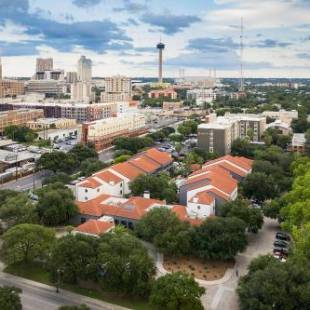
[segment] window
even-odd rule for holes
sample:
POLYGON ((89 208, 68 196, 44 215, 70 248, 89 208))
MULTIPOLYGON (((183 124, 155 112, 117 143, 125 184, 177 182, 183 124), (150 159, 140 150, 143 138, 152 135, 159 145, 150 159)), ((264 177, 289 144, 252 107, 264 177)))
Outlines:
POLYGON ((98 192, 101 190, 98 188, 97 191, 98 192))
POLYGON ((82 217, 81 218, 80 220, 81 224, 82 224, 86 222, 86 218, 82 217))
POLYGON ((88 191, 88 189, 85 189, 85 193, 89 192, 88 191))
POLYGON ((87 196, 83 197, 86 199, 84 200, 88 200, 88 197, 87 196))
POLYGON ((199 210, 202 208, 198 205, 197 208, 199 210))

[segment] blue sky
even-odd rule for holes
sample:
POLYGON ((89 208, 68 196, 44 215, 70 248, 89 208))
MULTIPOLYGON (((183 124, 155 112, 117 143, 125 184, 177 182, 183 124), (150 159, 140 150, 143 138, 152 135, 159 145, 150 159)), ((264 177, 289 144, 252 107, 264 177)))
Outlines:
POLYGON ((0 0, 0 54, 2 58, 3 68, 5 76, 31 76, 34 72, 36 57, 53 57, 56 67, 72 71, 76 69, 76 61, 83 53, 94 61, 94 75, 101 76, 116 74, 125 74, 131 76, 157 76, 157 55, 155 47, 160 39, 167 45, 164 54, 165 64, 164 70, 166 76, 177 76, 182 68, 188 76, 208 74, 210 68, 216 68, 219 76, 229 77, 238 75, 239 61, 239 52, 240 20, 243 15, 245 27, 245 50, 244 54, 245 68, 245 75, 249 77, 310 77, 310 0, 164 0, 0 0))

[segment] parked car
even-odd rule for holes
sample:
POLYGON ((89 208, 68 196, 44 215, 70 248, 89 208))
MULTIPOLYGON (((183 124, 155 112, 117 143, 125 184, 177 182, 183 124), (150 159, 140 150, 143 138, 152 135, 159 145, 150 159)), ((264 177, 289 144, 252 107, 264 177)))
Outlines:
POLYGON ((287 248, 289 247, 289 243, 283 240, 276 240, 273 244, 274 247, 280 247, 287 248))
POLYGON ((288 234, 284 232, 277 232, 275 238, 279 240, 283 240, 288 242, 292 240, 291 239, 289 235, 290 234, 288 234))
POLYGON ((287 256, 289 252, 290 251, 286 248, 280 247, 274 247, 273 252, 275 254, 280 254, 285 255, 287 256))

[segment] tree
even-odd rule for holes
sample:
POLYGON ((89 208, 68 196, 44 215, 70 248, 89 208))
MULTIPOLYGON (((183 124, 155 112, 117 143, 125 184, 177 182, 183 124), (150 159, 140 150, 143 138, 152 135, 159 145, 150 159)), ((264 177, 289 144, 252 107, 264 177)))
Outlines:
POLYGON ((246 225, 242 220, 232 217, 234 218, 211 218, 204 221, 200 226, 196 227, 193 236, 193 245, 195 253, 202 258, 207 259, 212 259, 229 260, 234 258, 237 253, 243 251, 247 244, 245 232, 246 225))
POLYGON ((38 214, 41 221, 46 225, 55 225, 67 223, 69 219, 76 215, 78 211, 78 209, 74 202, 75 199, 71 190, 60 183, 55 183, 47 186, 38 191, 39 199, 37 206, 38 214))
POLYGON ((135 154, 139 151, 146 147, 152 146, 154 142, 152 138, 148 137, 142 137, 144 138, 136 137, 122 137, 120 138, 116 138, 113 142, 117 150, 127 150, 133 154, 135 154))
POLYGON ((40 169, 44 169, 52 171, 55 173, 58 172, 63 172, 70 173, 76 169, 78 165, 78 161, 77 157, 73 154, 67 154, 63 152, 55 151, 54 152, 48 153, 43 154, 37 162, 37 168, 40 169))
POLYGON ((13 125, 6 127, 4 130, 4 135, 13 140, 21 143, 30 142, 31 142, 36 139, 38 135, 31 129, 25 126, 18 126, 13 125))
POLYGON ((157 309, 178 310, 184 310, 189 309, 196 310, 200 310, 204 309, 202 304, 200 298, 205 292, 204 288, 199 286, 197 282, 190 276, 180 272, 168 274, 157 279, 153 285, 150 297, 150 302, 153 307, 157 309))
POLYGON ((71 176, 63 172, 59 172, 55 174, 47 177, 43 180, 42 184, 45 185, 56 183, 69 184, 72 180, 71 176))
POLYGON ((133 156, 130 155, 122 155, 114 159, 114 162, 115 164, 124 162, 128 160, 133 156))
POLYGON ((292 259, 285 263, 283 263, 271 257, 259 257, 253 261, 250 265, 248 274, 240 280, 238 290, 240 305, 240 310, 251 309, 255 310, 266 309, 308 309, 310 301, 309 287, 310 279, 310 269, 303 264, 292 259))
POLYGON ((98 155, 93 145, 89 144, 83 145, 85 144, 76 144, 69 152, 68 154, 70 155, 70 154, 74 155, 80 163, 88 159, 97 159, 98 157, 98 155))
POLYGON ((251 158, 254 156, 254 151, 255 147, 252 145, 248 139, 242 139, 238 138, 233 142, 231 150, 231 154, 235 156, 242 156, 246 157, 251 158))
POLYGON ((266 201, 263 205, 263 212, 265 216, 274 219, 279 219, 280 221, 281 217, 280 216, 281 210, 284 206, 284 202, 283 199, 279 198, 281 199, 275 199, 270 201, 266 201))
POLYGON ((49 258, 48 266, 49 272, 50 270, 52 280, 57 281, 57 270, 61 270, 61 278, 64 283, 76 284, 79 279, 90 280, 96 280, 97 276, 97 261, 99 241, 98 238, 78 234, 74 235, 70 234, 57 240, 51 250, 51 254, 49 258))
POLYGON ((248 198, 253 198, 261 202, 262 202, 268 199, 276 197, 278 193, 278 188, 276 187, 274 179, 270 176, 269 176, 264 173, 251 173, 242 181, 241 185, 243 194, 248 198))
POLYGON ((261 229, 262 226, 264 221, 263 218, 262 212, 258 209, 250 208, 249 204, 244 200, 237 200, 225 204, 220 207, 220 212, 221 216, 228 217, 235 217, 240 219, 244 221, 247 227, 247 228, 250 232, 257 233, 259 229, 261 229))
POLYGON ((22 290, 16 287, 2 286, 4 287, 0 287, 0 309, 3 310, 22 310, 22 306, 21 299, 19 295, 22 291, 22 290))
POLYGON ((130 190, 134 196, 138 196, 143 195, 144 191, 149 191, 152 198, 160 199, 165 200, 169 203, 176 202, 177 200, 177 191, 175 182, 170 179, 166 174, 163 173, 158 175, 142 175, 137 178, 132 182, 130 184, 130 190))
POLYGON ((181 222, 175 213, 165 207, 159 207, 151 210, 144 215, 140 221, 136 224, 135 229, 137 236, 147 241, 154 243, 159 249, 161 251, 168 255, 179 256, 189 254, 191 247, 191 239, 190 224, 183 222, 181 222))
POLYGON ((105 164, 101 161, 95 158, 88 158, 81 162, 80 168, 81 172, 81 176, 82 175, 87 177, 100 170, 106 167, 106 164, 105 164))
POLYGON ((107 288, 111 289, 136 296, 144 296, 148 295, 155 272, 155 268, 153 260, 149 256, 147 251, 137 238, 126 232, 116 230, 112 233, 103 234, 100 239, 98 262, 99 268, 99 282, 103 288, 107 288))
POLYGON ((299 257, 304 258, 309 262, 310 260, 310 222, 308 222, 299 229, 295 227, 293 229, 292 233, 294 241, 294 254, 299 257))
POLYGON ((7 232, 2 235, 3 243, 1 251, 3 257, 6 263, 10 265, 15 263, 24 262, 30 262, 36 259, 40 259, 44 258, 47 254, 51 246, 55 239, 55 234, 53 230, 39 225, 33 224, 21 224, 10 228, 7 232))
POLYGON ((15 196, 10 197, 4 200, 0 207, 0 218, 6 221, 9 227, 17 224, 28 223, 38 223, 38 217, 35 206, 28 198, 27 194, 23 193, 16 193, 15 196))

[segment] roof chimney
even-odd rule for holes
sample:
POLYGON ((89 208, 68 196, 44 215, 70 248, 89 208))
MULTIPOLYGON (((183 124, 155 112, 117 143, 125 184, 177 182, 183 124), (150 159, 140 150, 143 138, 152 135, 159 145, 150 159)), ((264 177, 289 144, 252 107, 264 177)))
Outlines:
POLYGON ((143 197, 146 199, 150 199, 150 192, 148 191, 144 191, 143 197))

